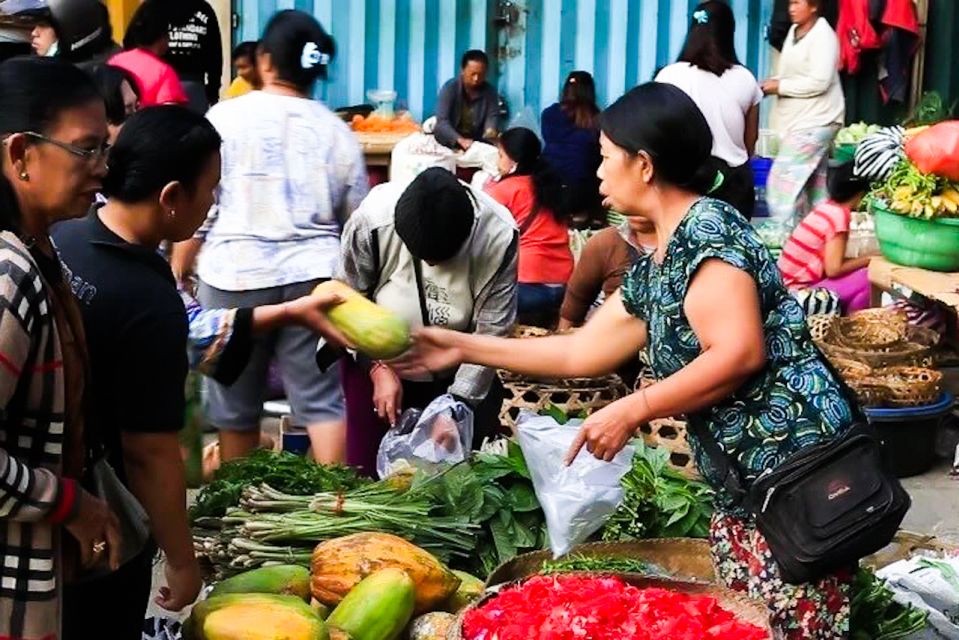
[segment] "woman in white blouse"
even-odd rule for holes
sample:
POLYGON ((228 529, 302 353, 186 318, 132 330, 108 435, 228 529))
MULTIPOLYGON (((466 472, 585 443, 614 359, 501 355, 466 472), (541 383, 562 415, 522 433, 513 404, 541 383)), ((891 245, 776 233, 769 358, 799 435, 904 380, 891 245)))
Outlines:
POLYGON ((822 0, 789 0, 789 13, 793 24, 784 43, 777 76, 761 83, 764 94, 778 96, 776 115, 781 135, 780 150, 771 170, 767 186, 767 199, 771 218, 782 226, 784 232, 790 232, 812 207, 826 196, 826 175, 828 155, 833 140, 845 118, 845 103, 838 73, 839 45, 837 36, 826 20, 820 16, 822 0))
POLYGON ((739 62, 734 46, 735 18, 730 5, 718 0, 709 0, 700 4, 693 13, 686 41, 677 62, 666 67, 656 75, 656 81, 675 85, 691 97, 705 117, 713 135, 712 154, 724 176, 724 183, 710 195, 732 204, 748 219, 752 216, 755 200, 753 174, 748 161, 754 150, 758 135, 759 107, 763 94, 754 75, 739 62))

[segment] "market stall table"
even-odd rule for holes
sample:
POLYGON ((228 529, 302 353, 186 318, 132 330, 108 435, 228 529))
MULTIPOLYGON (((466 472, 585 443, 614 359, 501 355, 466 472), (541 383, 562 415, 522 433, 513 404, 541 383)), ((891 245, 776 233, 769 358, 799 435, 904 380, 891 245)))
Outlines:
MULTIPOLYGON (((908 299, 918 297, 937 303, 951 313, 954 319, 959 310, 959 273, 948 273, 931 271, 923 269, 896 265, 881 257, 871 259, 869 270, 869 279, 872 286, 872 298, 873 306, 879 306, 882 292, 889 292, 896 297, 908 299)), ((948 338, 954 343, 959 343, 959 333, 954 322, 948 338)))
POLYGON ((384 182, 389 180, 389 170, 392 151, 396 144, 404 138, 409 136, 410 132, 355 132, 365 156, 371 186, 384 182))

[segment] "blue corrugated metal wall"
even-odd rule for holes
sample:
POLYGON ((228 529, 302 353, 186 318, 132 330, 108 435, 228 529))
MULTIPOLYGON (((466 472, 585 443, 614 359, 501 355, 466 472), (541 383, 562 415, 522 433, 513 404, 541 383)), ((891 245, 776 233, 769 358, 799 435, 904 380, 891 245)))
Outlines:
MULTIPOLYGON (((419 119, 432 114, 438 88, 458 71, 458 56, 468 48, 485 48, 495 59, 493 78, 514 114, 528 105, 536 114, 556 100, 566 74, 576 68, 591 71, 596 78, 600 104, 606 104, 636 84, 651 79, 657 69, 675 59, 683 42, 695 0, 513 0, 521 19, 507 28, 493 27, 499 4, 496 0, 233 0, 240 18, 235 41, 257 39, 270 16, 277 10, 291 8, 312 12, 337 40, 338 51, 328 84, 320 90, 322 96, 333 108, 366 102, 366 90, 387 87, 397 90, 400 100, 419 119)), ((730 0, 737 17, 737 50, 742 60, 756 73, 766 72, 768 47, 762 42, 762 27, 768 20, 771 3, 764 0, 730 0)))

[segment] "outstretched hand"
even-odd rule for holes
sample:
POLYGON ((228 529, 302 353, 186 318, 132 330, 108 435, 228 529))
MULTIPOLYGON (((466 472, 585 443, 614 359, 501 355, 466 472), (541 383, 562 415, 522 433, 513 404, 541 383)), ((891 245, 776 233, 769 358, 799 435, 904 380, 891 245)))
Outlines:
POLYGON ((346 299, 335 293, 324 292, 310 294, 286 303, 287 311, 295 323, 311 329, 322 336, 329 342, 337 346, 353 348, 352 343, 333 325, 327 314, 329 310, 343 303, 346 299))
POLYGON ((390 362, 390 367, 404 378, 413 378, 427 376, 435 372, 447 371, 462 364, 462 354, 454 345, 455 332, 449 330, 436 328, 423 328, 414 332, 412 336, 412 346, 405 354, 390 362))
POLYGON ((611 461, 634 436, 642 421, 634 398, 635 394, 621 399, 592 414, 584 421, 565 458, 566 465, 571 465, 584 445, 596 459, 611 461))

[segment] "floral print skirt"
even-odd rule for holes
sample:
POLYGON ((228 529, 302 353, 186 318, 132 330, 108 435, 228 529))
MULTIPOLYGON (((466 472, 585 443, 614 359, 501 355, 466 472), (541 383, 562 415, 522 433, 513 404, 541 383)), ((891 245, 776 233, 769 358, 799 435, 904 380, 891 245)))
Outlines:
POLYGON ((853 575, 849 571, 827 577, 815 583, 795 585, 784 582, 765 539, 752 523, 728 514, 716 512, 711 522, 710 541, 714 561, 719 576, 729 588, 745 593, 750 597, 765 602, 771 611, 774 627, 781 633, 784 640, 843 640, 849 637, 850 594, 853 575))

